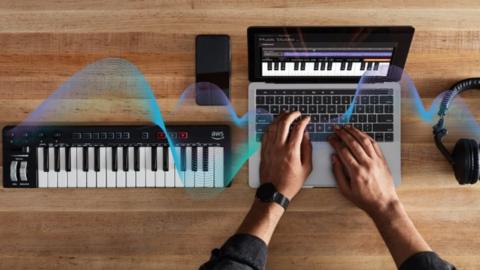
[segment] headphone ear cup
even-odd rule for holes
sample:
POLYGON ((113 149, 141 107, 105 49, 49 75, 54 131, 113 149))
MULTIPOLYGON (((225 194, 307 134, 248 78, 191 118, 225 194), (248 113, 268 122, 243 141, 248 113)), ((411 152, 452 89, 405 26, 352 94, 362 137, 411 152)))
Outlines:
POLYGON ((453 167, 455 174, 455 176, 459 184, 473 184, 478 181, 479 173, 479 146, 475 140, 467 139, 461 139, 457 141, 457 142, 452 153, 452 158, 454 162, 453 167))

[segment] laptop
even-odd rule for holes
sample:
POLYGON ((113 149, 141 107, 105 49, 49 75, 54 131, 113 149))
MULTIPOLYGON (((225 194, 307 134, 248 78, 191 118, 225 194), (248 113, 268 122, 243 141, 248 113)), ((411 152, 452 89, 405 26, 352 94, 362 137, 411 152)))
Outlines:
MULTIPOLYGON (((249 84, 248 100, 250 113, 248 127, 249 145, 260 144, 263 133, 271 121, 283 111, 298 111, 311 117, 311 122, 307 128, 313 145, 313 171, 306 181, 305 187, 332 187, 337 186, 331 170, 330 156, 333 150, 326 140, 333 131, 335 125, 349 124, 365 132, 378 142, 390 167, 396 187, 401 182, 401 92, 400 81, 415 28, 408 26, 371 26, 350 27, 249 27, 248 32, 249 84), (359 80, 363 82, 359 88, 359 80)), ((249 158, 249 185, 254 188, 260 185, 259 171, 260 149, 249 158)))

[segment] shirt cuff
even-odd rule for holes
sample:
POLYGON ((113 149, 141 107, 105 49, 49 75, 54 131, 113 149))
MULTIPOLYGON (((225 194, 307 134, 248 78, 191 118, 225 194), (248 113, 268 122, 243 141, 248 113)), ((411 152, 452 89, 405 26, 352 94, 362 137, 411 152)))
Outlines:
POLYGON ((454 266, 447 262, 443 260, 434 252, 421 252, 413 255, 406 259, 399 268, 399 270, 408 270, 412 269, 419 270, 456 270, 455 266, 454 266))
POLYGON ((220 248, 219 254, 221 258, 233 260, 247 265, 254 269, 259 270, 264 269, 266 262, 268 252, 266 243, 258 237, 248 234, 235 234, 226 241, 224 245, 220 248))

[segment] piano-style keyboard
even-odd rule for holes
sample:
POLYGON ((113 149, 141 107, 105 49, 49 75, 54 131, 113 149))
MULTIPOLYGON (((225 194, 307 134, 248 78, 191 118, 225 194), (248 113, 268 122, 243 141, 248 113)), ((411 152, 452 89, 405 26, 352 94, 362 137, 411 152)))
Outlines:
POLYGON ((187 126, 167 126, 168 133, 175 143, 173 149, 169 144, 165 134, 159 127, 153 126, 10 126, 3 129, 3 141, 4 187, 49 188, 134 188, 157 187, 178 188, 182 187, 215 188, 225 187, 230 147, 228 126, 196 125, 187 126), (173 150, 176 154, 174 159, 173 150))
POLYGON ((262 62, 262 75, 265 76, 361 76, 365 73, 371 76, 387 76, 389 69, 389 62, 376 62, 372 61, 368 62, 363 61, 361 62, 346 61, 340 62, 323 61, 321 62, 262 62))

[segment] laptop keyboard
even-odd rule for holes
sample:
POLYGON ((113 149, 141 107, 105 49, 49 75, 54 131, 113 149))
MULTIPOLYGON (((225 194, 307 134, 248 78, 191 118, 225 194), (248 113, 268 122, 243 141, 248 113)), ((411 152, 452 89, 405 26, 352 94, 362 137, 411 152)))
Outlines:
POLYGON ((326 141, 336 125, 340 126, 348 124, 366 133, 378 142, 392 142, 394 139, 393 110, 393 89, 362 89, 357 97, 355 97, 355 89, 349 89, 322 90, 312 89, 304 90, 294 89, 256 89, 256 140, 260 141, 267 126, 282 112, 287 112, 300 111, 302 115, 311 117, 310 124, 306 127, 312 141, 326 141), (351 114, 348 113, 349 105, 353 102, 355 104, 351 114))

